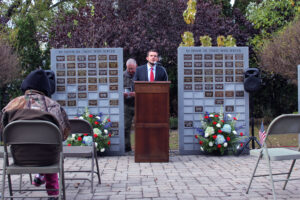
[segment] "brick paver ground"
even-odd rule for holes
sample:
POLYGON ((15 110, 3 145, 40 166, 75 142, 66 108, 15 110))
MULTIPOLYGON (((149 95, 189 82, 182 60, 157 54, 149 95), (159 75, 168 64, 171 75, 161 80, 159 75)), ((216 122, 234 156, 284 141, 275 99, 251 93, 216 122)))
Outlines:
MULTIPOLYGON (((257 159, 248 155, 238 156, 226 156, 220 157, 214 156, 192 155, 181 156, 183 155, 171 154, 169 163, 135 163, 133 155, 113 157, 99 157, 102 184, 97 184, 95 179, 94 195, 90 191, 90 183, 86 181, 73 181, 67 180, 66 185, 67 199, 76 199, 80 200, 91 199, 99 200, 104 199, 118 200, 127 199, 186 199, 234 200, 253 199, 253 200, 264 199, 272 199, 272 193, 269 182, 267 177, 258 178, 254 179, 252 188, 248 194, 245 193, 252 169, 257 159)), ((275 183, 277 199, 300 199, 300 180, 289 182, 286 190, 282 190, 283 182, 275 183)), ((89 166, 90 162, 86 159, 67 158, 65 161, 65 168, 69 169, 82 168, 82 166, 89 166)), ((282 172, 289 168, 290 162, 273 162, 274 172, 282 172)), ((294 172, 291 177, 300 177, 300 164, 296 163, 294 172)), ((22 187, 29 187, 29 178, 24 174, 22 187)), ((266 162, 262 162, 259 168, 263 172, 267 172, 266 162)), ((17 187, 19 183, 19 176, 13 176, 13 182, 17 187)), ((78 174, 66 174, 66 177, 75 176, 81 176, 78 174)), ((30 199, 31 193, 27 199, 30 199)), ((1 159, 0 165, 3 164, 1 159)))

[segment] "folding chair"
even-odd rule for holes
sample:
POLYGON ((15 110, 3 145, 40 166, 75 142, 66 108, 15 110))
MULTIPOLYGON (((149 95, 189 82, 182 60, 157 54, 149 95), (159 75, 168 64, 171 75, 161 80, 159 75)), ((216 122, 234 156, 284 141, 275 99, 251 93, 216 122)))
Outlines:
MULTIPOLYGON (((56 125, 52 123, 47 121, 37 120, 18 120, 10 123, 6 126, 3 133, 4 153, 3 167, 2 186, 2 194, 1 199, 8 198, 19 198, 22 196, 13 196, 13 191, 19 191, 21 190, 12 190, 11 175, 20 174, 40 173, 44 174, 51 173, 59 173, 59 194, 51 197, 57 197, 65 199, 65 192, 63 163, 62 144, 62 136, 60 131, 56 125), (8 150, 8 145, 21 145, 23 144, 32 145, 38 144, 43 145, 57 145, 58 155, 58 162, 48 166, 28 166, 18 165, 14 163, 9 165, 8 150), (10 195, 8 196, 5 195, 5 182, 6 176, 7 174, 10 195)), ((46 189, 22 189, 21 191, 46 191, 46 189)), ((29 198, 42 198, 40 196, 31 197, 29 198)), ((15 154, 11 151, 12 155, 15 154)), ((43 197, 49 197, 47 196, 41 196, 43 197)))
POLYGON ((64 157, 88 157, 92 158, 91 161, 91 170, 69 170, 64 172, 87 172, 91 174, 91 178, 66 178, 66 180, 87 180, 92 183, 91 184, 91 191, 93 194, 93 187, 94 173, 97 174, 99 184, 101 184, 100 173, 99 168, 95 143, 93 135, 93 129, 91 125, 88 121, 81 119, 71 119, 69 120, 71 127, 71 134, 87 134, 93 138, 92 146, 65 146, 63 147, 63 151, 64 157), (97 171, 94 170, 94 166, 96 163, 96 167, 97 171))
POLYGON ((298 148, 298 151, 290 149, 284 148, 268 148, 266 141, 268 135, 275 134, 300 134, 300 114, 284 114, 274 119, 269 126, 266 133, 267 134, 262 148, 253 150, 250 151, 250 155, 258 156, 258 159, 254 168, 249 184, 247 189, 246 194, 248 194, 250 187, 252 182, 255 177, 269 176, 272 187, 273 198, 276 199, 275 189, 274 182, 285 181, 283 188, 283 190, 285 189, 287 184, 289 180, 300 180, 299 178, 290 179, 291 174, 296 161, 296 160, 300 158, 300 151, 299 153, 300 148, 298 148), (292 163, 288 172, 280 173, 272 173, 271 161, 282 161, 284 160, 292 160, 292 163), (256 171, 259 163, 261 159, 267 160, 268 170, 269 168, 269 173, 267 174, 256 175, 256 171), (284 175, 287 174, 287 179, 273 179, 273 176, 278 175, 284 175))

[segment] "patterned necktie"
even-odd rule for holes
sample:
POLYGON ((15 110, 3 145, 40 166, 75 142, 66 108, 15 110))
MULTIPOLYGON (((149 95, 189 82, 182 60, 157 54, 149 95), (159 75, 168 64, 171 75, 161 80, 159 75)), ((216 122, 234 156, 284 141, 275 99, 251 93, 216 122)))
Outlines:
POLYGON ((154 80, 154 78, 153 67, 149 68, 151 69, 150 74, 150 82, 153 82, 154 80))

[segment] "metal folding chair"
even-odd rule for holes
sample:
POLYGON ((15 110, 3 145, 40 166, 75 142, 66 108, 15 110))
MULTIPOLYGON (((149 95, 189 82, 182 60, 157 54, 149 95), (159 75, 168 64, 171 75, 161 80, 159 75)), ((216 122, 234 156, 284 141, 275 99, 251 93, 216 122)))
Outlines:
MULTIPOLYGON (((13 196, 13 191, 20 191, 20 190, 13 190, 12 185, 11 179, 11 175, 20 174, 43 173, 41 174, 55 173, 59 173, 59 194, 51 197, 57 197, 60 199, 65 199, 64 171, 63 166, 62 142, 62 137, 61 133, 59 129, 56 125, 52 123, 47 121, 37 120, 18 120, 10 123, 6 126, 3 133, 4 153, 3 167, 2 186, 2 194, 1 199, 8 198, 17 198, 22 197, 21 195, 13 196), (13 145, 21 145, 23 144, 29 144, 36 145, 34 144, 47 145, 56 145, 58 152, 58 162, 48 166, 28 166, 18 165, 14 163, 9 165, 8 150, 8 146, 13 145), (5 181, 7 175, 8 181, 10 196, 5 195, 5 181)), ((20 189, 23 191, 46 191, 46 189, 20 189)), ((40 196, 31 197, 29 198, 42 198, 40 196)), ((49 197, 47 196, 41 196, 43 197, 49 197)))
POLYGON ((300 114, 284 114, 274 119, 269 126, 266 133, 267 134, 262 148, 253 150, 250 151, 250 155, 258 156, 258 159, 254 168, 249 184, 247 189, 246 194, 248 194, 253 178, 257 177, 270 176, 270 181, 272 188, 273 198, 276 199, 275 189, 274 182, 285 181, 283 188, 283 190, 285 189, 287 184, 289 180, 300 180, 300 178, 296 178, 290 179, 291 174, 295 164, 296 160, 300 158, 300 151, 299 153, 300 148, 298 148, 298 151, 290 149, 284 148, 268 148, 266 141, 268 135, 275 134, 300 134, 300 114), (292 162, 288 172, 280 173, 272 173, 271 161, 282 161, 284 160, 292 160, 292 162), (261 159, 267 160, 268 170, 269 168, 269 173, 267 174, 256 175, 257 168, 259 163, 261 159), (284 175, 287 174, 287 179, 274 179, 273 176, 278 175, 284 175))
POLYGON ((63 151, 64 157, 82 157, 86 158, 87 157, 92 158, 91 161, 91 170, 69 170, 64 172, 81 172, 90 173, 92 177, 88 178, 66 178, 66 180, 87 180, 92 183, 91 184, 91 192, 93 193, 94 172, 98 177, 98 181, 100 185, 101 183, 99 166, 98 164, 96 148, 94 139, 93 134, 93 129, 91 125, 88 121, 81 119, 71 119, 69 120, 71 127, 71 134, 87 134, 93 138, 92 146, 65 146, 63 147, 63 151), (96 172, 94 169, 94 165, 96 165, 96 172))

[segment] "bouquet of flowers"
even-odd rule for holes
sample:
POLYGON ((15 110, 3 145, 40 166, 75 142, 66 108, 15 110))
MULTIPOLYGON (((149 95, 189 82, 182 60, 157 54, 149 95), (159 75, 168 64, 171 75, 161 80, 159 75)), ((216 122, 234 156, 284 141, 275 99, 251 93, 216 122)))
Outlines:
POLYGON ((84 113, 80 116, 79 115, 79 119, 84 119, 86 120, 92 125, 94 134, 92 137, 87 134, 73 134, 68 138, 66 142, 68 146, 91 146, 93 141, 93 137, 94 137, 96 147, 98 151, 103 152, 110 147, 111 141, 110 143, 110 139, 112 135, 110 131, 111 131, 111 124, 110 120, 108 116, 103 116, 101 112, 99 115, 95 115, 91 114, 90 113, 88 109, 86 109, 84 113))
POLYGON ((219 113, 207 113, 204 115, 204 119, 201 119, 202 127, 197 129, 199 135, 195 135, 196 138, 199 139, 199 144, 201 145, 200 150, 205 152, 212 153, 218 153, 222 155, 226 152, 224 151, 232 150, 234 151, 239 148, 243 146, 243 143, 240 143, 241 136, 244 134, 240 131, 239 135, 235 129, 235 125, 237 118, 233 117, 229 114, 225 117, 222 111, 219 113))

